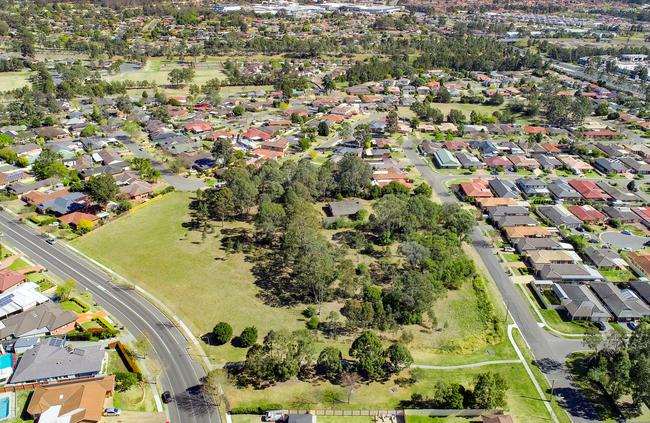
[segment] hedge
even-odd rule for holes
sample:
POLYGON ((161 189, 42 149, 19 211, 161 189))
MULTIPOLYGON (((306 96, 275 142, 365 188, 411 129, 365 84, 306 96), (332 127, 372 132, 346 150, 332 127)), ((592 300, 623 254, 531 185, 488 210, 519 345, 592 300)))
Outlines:
POLYGON ((264 414, 268 411, 273 410, 277 410, 282 409, 282 405, 275 403, 267 403, 265 404, 263 403, 257 406, 241 407, 236 407, 230 410, 230 414, 245 414, 260 415, 264 414))
POLYGON ((142 372, 133 355, 129 349, 122 343, 118 342, 115 346, 116 351, 120 357, 124 362, 127 368, 130 372, 137 373, 141 375, 142 372))

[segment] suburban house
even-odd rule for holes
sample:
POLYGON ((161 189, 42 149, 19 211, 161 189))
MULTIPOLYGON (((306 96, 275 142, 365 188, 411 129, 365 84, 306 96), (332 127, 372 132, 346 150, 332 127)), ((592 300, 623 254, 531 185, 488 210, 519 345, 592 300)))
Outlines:
POLYGON ((76 211, 78 211, 84 208, 87 197, 84 193, 76 192, 72 192, 54 199, 46 201, 37 207, 37 211, 44 214, 49 212, 58 216, 64 215, 76 211))
POLYGON ((650 282, 644 281, 630 281, 629 284, 636 294, 646 302, 646 304, 650 304, 650 282))
POLYGON ((471 199, 492 198, 493 196, 492 192, 489 187, 489 181, 482 179, 478 178, 468 182, 464 182, 459 184, 459 189, 461 194, 467 199, 471 199))
POLYGON ((585 265, 575 263, 577 264, 551 264, 543 265, 536 269, 536 275, 539 279, 563 282, 580 282, 597 281, 605 279, 597 270, 585 265))
POLYGON ((0 340, 48 335, 59 335, 67 333, 74 328, 77 317, 75 313, 71 311, 66 311, 51 302, 46 302, 21 313, 13 315, 0 321, 0 340))
POLYGON ((633 252, 630 252, 627 256, 631 263, 633 268, 641 274, 645 274, 646 276, 650 276, 650 254, 641 254, 633 252))
POLYGON ((489 181, 490 187, 494 192, 497 197, 515 198, 519 198, 520 193, 515 184, 508 180, 497 179, 493 179, 489 181))
POLYGON ((540 250, 571 250, 573 249, 571 245, 567 243, 561 243, 553 239, 549 238, 521 238, 514 241, 514 246, 518 253, 523 254, 531 251, 540 250))
POLYGON ((619 174, 627 172, 627 168, 619 161, 614 159, 608 158, 599 158, 594 161, 594 167, 601 172, 605 174, 619 174))
POLYGON ((105 400, 113 395, 115 382, 115 377, 111 375, 92 379, 85 381, 80 381, 57 383, 37 386, 34 391, 27 407, 27 412, 37 420, 43 422, 90 423, 99 422, 102 418, 105 400))
POLYGON ((604 192, 593 181, 585 180, 570 180, 569 185, 574 189, 584 198, 588 200, 607 201, 610 197, 604 192))
POLYGON ((590 246, 585 249, 584 253, 591 262, 599 269, 625 269, 629 267, 628 263, 615 251, 607 248, 598 248, 590 246))
POLYGON ((606 222, 607 216, 603 213, 593 207, 594 206, 586 205, 580 206, 576 205, 572 205, 567 207, 569 211, 584 223, 596 224, 600 224, 606 222))
POLYGON ((10 383, 24 383, 68 379, 95 376, 101 372, 105 356, 104 346, 92 346, 81 348, 67 348, 63 340, 56 338, 49 338, 47 342, 43 342, 27 351, 19 360, 10 383))
POLYGON ((574 171, 581 172, 588 171, 594 168, 589 164, 568 154, 558 154, 556 157, 562 164, 563 167, 569 171, 574 171))
POLYGON ((602 211, 612 220, 616 219, 622 223, 626 224, 633 223, 638 223, 641 221, 641 217, 635 213, 631 208, 627 207, 621 207, 605 206, 602 211))
POLYGON ((484 167, 484 163, 479 160, 476 156, 472 154, 467 152, 462 151, 456 153, 456 157, 460 164, 462 168, 467 169, 472 168, 476 169, 480 169, 484 167))
POLYGON ((534 170, 539 168, 540 166, 539 162, 533 158, 530 158, 523 155, 509 155, 508 158, 517 170, 521 169, 526 170, 534 170))
POLYGON ((637 195, 631 192, 622 189, 612 185, 602 180, 597 182, 597 186, 607 195, 616 202, 631 203, 639 202, 642 200, 637 195))
POLYGON ((357 200, 351 199, 341 201, 333 202, 329 203, 326 208, 329 215, 328 220, 335 220, 342 217, 349 217, 354 215, 358 212, 363 209, 363 205, 357 200))
POLYGON ((25 276, 21 273, 8 268, 0 271, 0 293, 2 293, 24 282, 25 282, 25 276))
POLYGON ((579 192, 574 189, 568 183, 563 180, 557 179, 549 184, 547 186, 553 198, 557 200, 577 200, 582 198, 579 192))
POLYGON ((569 264, 580 263, 583 261, 576 252, 571 250, 533 250, 528 252, 527 253, 527 259, 531 266, 535 269, 548 264, 569 264))
POLYGON ((623 157, 619 159, 625 166, 629 168, 632 173, 639 174, 650 174, 650 165, 646 162, 642 161, 629 157, 623 157))
POLYGON ((639 319, 650 316, 650 308, 637 297, 632 290, 626 289, 620 290, 612 284, 607 282, 593 282, 591 287, 610 312, 614 317, 616 321, 630 321, 639 319))
POLYGON ((546 196, 550 193, 545 182, 539 179, 531 178, 521 178, 516 181, 517 188, 518 187, 526 198, 544 196, 546 196))
POLYGON ((32 282, 25 282, 7 292, 0 294, 0 319, 25 311, 45 302, 49 301, 49 298, 41 293, 36 283, 32 282))
POLYGON ((153 191, 152 185, 145 181, 139 180, 125 186, 119 188, 120 195, 132 201, 141 201, 147 198, 153 191))
POLYGON ((435 163, 438 168, 447 169, 456 169, 461 167, 460 162, 456 158, 449 150, 445 149, 440 149, 434 153, 433 158, 435 163))
POLYGON ((507 238, 511 241, 515 240, 519 238, 543 238, 552 237, 553 234, 545 227, 514 226, 516 227, 511 227, 505 228, 505 233, 507 238))
POLYGON ((534 218, 529 215, 504 215, 498 217, 492 218, 493 223, 497 228, 502 229, 507 227, 524 226, 536 226, 538 223, 534 218))
POLYGON ((552 224, 556 226, 561 226, 569 228, 577 228, 582 225, 582 221, 569 212, 567 209, 560 205, 548 205, 544 206, 540 206, 536 209, 538 213, 552 224))
POLYGON ((607 321, 611 318, 610 314, 602 303, 598 300, 593 292, 586 285, 578 284, 557 283, 553 285, 553 291, 558 298, 561 306, 564 309, 571 320, 607 321))
POLYGON ((512 171, 514 170, 514 166, 510 160, 505 157, 501 156, 493 156, 491 157, 484 158, 485 163, 488 168, 493 169, 502 168, 506 170, 512 171))

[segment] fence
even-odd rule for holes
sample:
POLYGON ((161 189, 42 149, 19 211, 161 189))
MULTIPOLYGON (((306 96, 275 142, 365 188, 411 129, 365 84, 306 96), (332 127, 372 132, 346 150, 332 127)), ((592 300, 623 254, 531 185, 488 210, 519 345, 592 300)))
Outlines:
POLYGON ((393 410, 347 410, 319 409, 305 410, 295 409, 293 410, 281 410, 285 414, 310 414, 320 416, 396 416, 400 417, 413 416, 444 417, 456 416, 459 417, 478 417, 488 415, 501 415, 504 411, 497 409, 415 409, 393 410))
POLYGON ((323 410, 281 410, 285 414, 308 414, 324 416, 386 416, 390 415, 399 416, 404 416, 404 410, 339 410, 325 409, 323 410))

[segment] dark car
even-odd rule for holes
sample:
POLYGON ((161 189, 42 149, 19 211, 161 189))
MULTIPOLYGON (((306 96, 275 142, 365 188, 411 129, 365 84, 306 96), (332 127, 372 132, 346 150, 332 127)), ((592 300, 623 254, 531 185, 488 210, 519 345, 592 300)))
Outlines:
POLYGON ((603 322, 597 321, 593 324, 601 331, 602 331, 606 330, 606 326, 603 322))
POLYGON ((627 323, 628 328, 633 331, 637 330, 637 329, 639 326, 640 325, 636 322, 631 321, 627 323))
POLYGON ((161 396, 162 402, 166 404, 171 403, 173 400, 173 398, 170 392, 168 391, 164 391, 161 396))

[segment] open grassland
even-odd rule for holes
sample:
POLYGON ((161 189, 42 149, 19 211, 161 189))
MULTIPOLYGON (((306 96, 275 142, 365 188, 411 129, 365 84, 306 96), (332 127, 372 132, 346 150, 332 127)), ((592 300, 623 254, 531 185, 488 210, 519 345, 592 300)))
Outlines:
MULTIPOLYGON (((222 248, 222 237, 240 230, 251 231, 251 226, 245 223, 227 223, 222 229, 220 224, 215 224, 215 232, 202 241, 199 233, 191 231, 183 225, 191 219, 188 213, 190 194, 184 193, 167 194, 163 199, 104 226, 74 241, 73 245, 141 286, 164 302, 188 324, 194 334, 199 337, 209 332, 218 321, 228 321, 237 335, 244 327, 254 325, 262 337, 271 329, 304 329, 305 319, 301 314, 305 306, 275 307, 267 304, 258 296, 261 292, 251 271, 253 265, 244 253, 226 254, 222 248)), ((515 357, 506 339, 496 345, 486 345, 483 339, 475 292, 469 282, 460 289, 450 292, 436 303, 434 311, 438 321, 435 327, 412 326, 404 328, 412 333, 414 339, 410 346, 416 362, 423 364, 448 365, 515 357)), ((206 352, 215 363, 244 359, 245 350, 229 345, 216 347, 205 345, 206 352)), ((331 339, 319 335, 319 349, 325 343, 339 347, 345 353, 348 349, 352 338, 331 339)), ((340 303, 324 303, 322 315, 327 317, 331 311, 340 309, 340 303)), ((397 339, 400 335, 400 331, 382 334, 386 340, 397 339)))
MULTIPOLYGON (((111 81, 123 81, 127 80, 136 81, 147 81, 154 82, 159 85, 164 85, 169 84, 168 75, 171 70, 183 67, 175 60, 169 60, 161 58, 150 58, 141 69, 117 73, 106 78, 111 81)), ((215 78, 222 80, 226 77, 221 70, 221 66, 215 62, 199 62, 195 68, 195 76, 193 83, 201 85, 210 79, 215 78)))
MULTIPOLYGON (((0 72, 0 93, 22 87, 28 84, 28 79, 32 71, 26 70, 15 72, 0 72)), ((7 99, 0 96, 0 101, 6 101, 7 99)))

